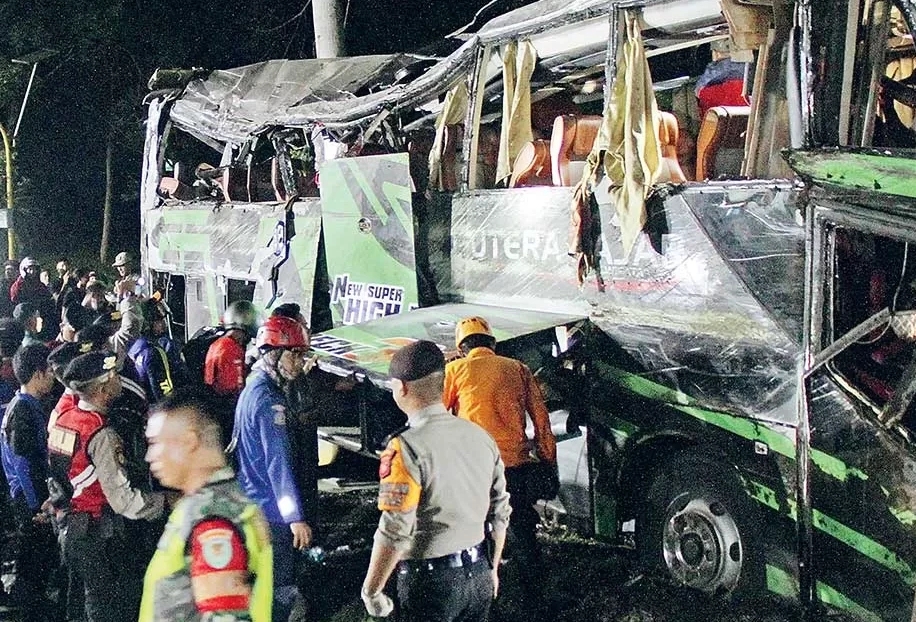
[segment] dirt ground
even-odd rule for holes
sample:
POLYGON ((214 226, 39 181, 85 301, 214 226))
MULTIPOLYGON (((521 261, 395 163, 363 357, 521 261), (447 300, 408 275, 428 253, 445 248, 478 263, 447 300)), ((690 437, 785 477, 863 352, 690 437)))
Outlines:
MULTIPOLYGON (((768 601, 741 604, 717 601, 670 586, 660 579, 639 575, 632 549, 580 538, 560 525, 541 529, 539 535, 546 567, 544 609, 538 619, 560 622, 717 622, 782 621, 798 619, 798 612, 782 602, 768 601)), ((361 622, 368 620, 359 598, 359 590, 368 562, 372 536, 378 516, 374 507, 375 491, 363 489, 344 492, 322 492, 321 497, 322 521, 318 541, 327 554, 322 563, 304 561, 300 587, 307 600, 306 610, 300 612, 299 619, 314 622, 361 622)), ((527 621, 533 616, 524 608, 524 595, 520 593, 510 562, 501 570, 501 592, 491 616, 492 622, 527 621)), ((387 592, 393 596, 394 590, 391 584, 387 592)))

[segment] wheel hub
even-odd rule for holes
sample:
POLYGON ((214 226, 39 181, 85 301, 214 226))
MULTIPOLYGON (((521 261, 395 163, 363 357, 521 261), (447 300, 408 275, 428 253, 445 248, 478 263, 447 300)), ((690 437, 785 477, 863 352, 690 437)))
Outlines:
POLYGON ((663 554, 667 567, 675 579, 687 586, 709 592, 721 589, 731 590, 736 584, 740 576, 742 560, 742 550, 739 530, 734 519, 720 503, 702 498, 694 498, 685 503, 681 497, 681 508, 677 501, 669 507, 674 510, 665 524, 663 534, 663 554))

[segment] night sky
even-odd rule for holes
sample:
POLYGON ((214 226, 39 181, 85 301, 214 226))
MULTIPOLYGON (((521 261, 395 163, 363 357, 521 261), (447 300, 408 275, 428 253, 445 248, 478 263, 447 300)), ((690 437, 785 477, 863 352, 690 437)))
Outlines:
MULTIPOLYGON (((63 51, 57 56, 40 65, 17 143, 18 180, 16 206, 20 215, 16 221, 21 253, 49 258, 62 253, 90 258, 98 254, 104 192, 104 160, 106 137, 110 131, 115 136, 114 171, 116 182, 110 258, 117 250, 139 248, 139 208, 138 197, 144 109, 141 105, 146 81, 156 67, 184 67, 227 68, 273 58, 304 58, 315 54, 310 5, 278 3, 265 6, 251 0, 229 0, 194 3, 184 0, 120 3, 118 24, 89 25, 75 33, 62 31, 58 40, 40 43, 63 51), (93 42, 86 30, 104 26, 115 32, 116 42, 93 42), (119 98, 125 103, 119 104, 113 124, 111 109, 119 98), (66 39, 88 37, 77 44, 66 39)), ((384 53, 417 50, 468 23, 486 0, 349 0, 344 37, 348 55, 384 53)), ((49 28, 76 20, 65 13, 74 6, 62 0, 40 5, 49 12, 49 28)), ((526 2, 522 0, 499 0, 481 22, 526 2)), ((18 111, 18 101, 6 113, 7 122, 12 124, 18 111)), ((8 37, 4 52, 9 57, 19 54, 8 37)), ((20 89, 23 93, 29 72, 22 70, 20 89)), ((15 16, 15 0, 5 6, 15 16)))

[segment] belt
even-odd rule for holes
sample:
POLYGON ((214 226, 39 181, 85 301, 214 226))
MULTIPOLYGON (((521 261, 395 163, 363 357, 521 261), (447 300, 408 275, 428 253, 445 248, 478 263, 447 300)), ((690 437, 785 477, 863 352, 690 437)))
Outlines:
POLYGON ((484 561, 486 557, 486 549, 483 542, 474 546, 445 556, 423 559, 406 559, 399 562, 397 571, 402 574, 413 572, 433 571, 442 569, 466 567, 484 561))

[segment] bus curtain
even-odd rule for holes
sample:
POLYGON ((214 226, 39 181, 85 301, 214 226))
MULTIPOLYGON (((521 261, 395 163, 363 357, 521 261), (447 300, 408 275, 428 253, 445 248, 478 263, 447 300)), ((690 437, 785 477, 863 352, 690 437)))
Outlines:
POLYGON ((531 77, 533 73, 537 56, 534 46, 528 40, 520 42, 514 41, 509 42, 502 51, 503 81, 504 86, 502 123, 498 155, 496 177, 497 185, 507 180, 511 175, 513 163, 523 146, 534 139, 531 124, 531 77))
POLYGON ((608 177, 611 198, 614 203, 620 225, 624 256, 629 255, 646 220, 645 202, 652 185, 657 180, 662 169, 661 148, 658 136, 660 117, 652 85, 652 79, 644 50, 637 14, 627 10, 624 14, 624 33, 617 53, 617 72, 602 123, 583 175, 574 194, 572 209, 572 229, 571 252, 578 258, 580 285, 589 268, 598 268, 598 255, 581 257, 581 253, 600 248, 596 243, 582 237, 595 234, 596 228, 582 226, 590 220, 587 215, 591 211, 588 205, 594 187, 604 174, 608 177))
POLYGON ((454 190, 454 188, 447 188, 443 182, 445 177, 442 170, 442 156, 446 138, 446 134, 449 126, 464 124, 468 106, 468 90, 465 82, 461 81, 451 88, 446 94, 443 105, 435 124, 436 128, 434 142, 428 156, 429 176, 429 187, 440 191, 449 190, 454 190))

